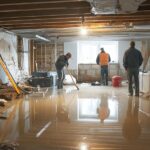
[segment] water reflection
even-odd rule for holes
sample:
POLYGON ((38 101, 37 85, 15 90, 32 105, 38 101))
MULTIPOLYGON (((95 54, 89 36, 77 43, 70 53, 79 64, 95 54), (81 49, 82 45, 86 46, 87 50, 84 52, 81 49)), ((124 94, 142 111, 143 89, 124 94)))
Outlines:
POLYGON ((110 113, 110 109, 108 105, 108 97, 106 95, 102 94, 101 96, 101 100, 98 109, 97 107, 97 112, 100 120, 103 124, 104 120, 105 120, 109 117, 110 113))
POLYGON ((141 132, 141 128, 138 117, 139 103, 139 98, 137 98, 133 99, 133 97, 129 97, 128 102, 128 106, 126 115, 123 126, 122 130, 123 132, 123 136, 128 140, 132 142, 136 140, 140 136, 141 132))
POLYGON ((58 121, 70 122, 70 120, 67 106, 65 102, 65 99, 63 95, 58 99, 57 100, 57 111, 56 116, 58 121))
POLYGON ((78 120, 81 121, 91 121, 104 122, 105 119, 105 122, 117 122, 118 120, 118 102, 115 100, 111 99, 108 95, 104 94, 101 94, 99 98, 78 98, 78 120))

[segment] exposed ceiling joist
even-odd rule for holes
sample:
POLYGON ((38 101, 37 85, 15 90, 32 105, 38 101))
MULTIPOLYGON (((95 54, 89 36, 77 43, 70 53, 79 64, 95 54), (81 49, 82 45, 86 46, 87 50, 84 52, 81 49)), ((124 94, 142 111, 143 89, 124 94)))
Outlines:
POLYGON ((135 13, 117 14, 104 14, 94 15, 91 11, 91 7, 90 3, 86 0, 20 0, 0 0, 0 28, 11 30, 26 37, 26 33, 28 33, 28 38, 33 38, 40 31, 50 37, 56 35, 67 36, 71 35, 75 35, 79 33, 77 32, 81 26, 86 26, 89 30, 89 35, 95 35, 106 32, 115 31, 117 35, 121 31, 126 32, 128 27, 130 31, 134 32, 138 31, 139 32, 149 32, 149 29, 132 29, 136 25, 150 25, 150 1, 148 0, 141 3, 138 9, 135 13), (118 31, 116 28, 118 25, 118 31))

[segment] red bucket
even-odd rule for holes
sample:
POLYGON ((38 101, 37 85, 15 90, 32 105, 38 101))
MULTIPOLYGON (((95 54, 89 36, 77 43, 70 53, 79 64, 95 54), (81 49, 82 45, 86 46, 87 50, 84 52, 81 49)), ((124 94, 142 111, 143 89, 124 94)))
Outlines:
POLYGON ((120 87, 121 85, 122 77, 118 76, 113 76, 112 79, 112 86, 115 87, 120 87))

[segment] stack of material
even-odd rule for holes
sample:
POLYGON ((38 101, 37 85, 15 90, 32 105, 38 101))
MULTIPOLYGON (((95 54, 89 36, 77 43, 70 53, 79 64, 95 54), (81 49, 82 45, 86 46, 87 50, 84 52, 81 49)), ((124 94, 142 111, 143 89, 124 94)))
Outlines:
POLYGON ((0 99, 10 100, 15 99, 17 98, 17 94, 13 87, 2 84, 0 84, 0 99))
POLYGON ((1 143, 0 146, 0 150, 17 150, 18 144, 14 143, 1 143))

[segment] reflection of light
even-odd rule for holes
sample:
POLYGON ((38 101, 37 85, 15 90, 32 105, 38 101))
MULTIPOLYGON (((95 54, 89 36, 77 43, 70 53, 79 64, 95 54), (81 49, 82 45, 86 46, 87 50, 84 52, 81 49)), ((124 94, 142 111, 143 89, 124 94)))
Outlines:
POLYGON ((80 150, 88 150, 88 145, 85 143, 81 143, 80 148, 80 150))
MULTIPOLYGON (((98 115, 97 108, 99 108, 100 104, 101 104, 102 100, 97 98, 78 98, 77 100, 78 106, 77 115, 78 115, 77 117, 78 121, 99 121, 98 115)), ((118 102, 115 100, 109 99, 108 97, 107 102, 108 100, 108 104, 107 108, 108 107, 110 111, 109 117, 105 119, 105 122, 118 122, 118 102)))
POLYGON ((82 27, 80 31, 81 35, 86 35, 87 33, 87 29, 84 27, 82 27))

